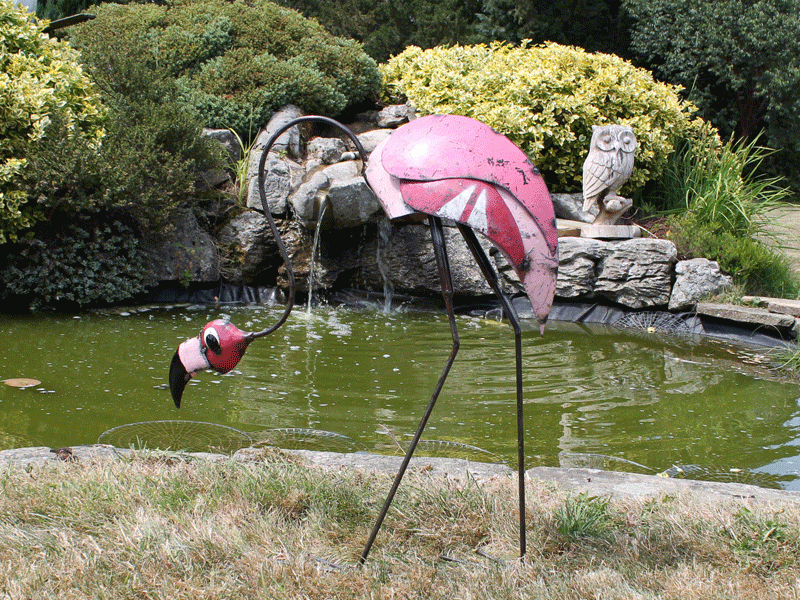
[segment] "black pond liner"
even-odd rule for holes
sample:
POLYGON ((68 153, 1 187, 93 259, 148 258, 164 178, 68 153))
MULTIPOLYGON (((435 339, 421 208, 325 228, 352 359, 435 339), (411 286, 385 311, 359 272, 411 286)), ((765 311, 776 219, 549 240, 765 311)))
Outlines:
MULTIPOLYGON (((550 313, 551 321, 619 326, 624 330, 680 336, 695 335, 727 340, 747 346, 786 347, 794 342, 786 333, 766 327, 749 326, 745 324, 688 312, 680 313, 655 310, 638 311, 602 302, 571 302, 556 299, 550 313), (643 328, 635 324, 636 319, 644 321, 648 319, 658 320, 663 327, 651 332, 646 324, 643 328)), ((273 305, 281 302, 282 294, 279 289, 271 287, 253 287, 221 283, 208 286, 191 286, 187 288, 180 285, 164 283, 137 300, 145 304, 160 303, 182 303, 220 305, 254 304, 273 305)), ((381 293, 347 289, 329 294, 330 304, 359 307, 384 305, 381 293)), ((499 318, 499 302, 492 296, 477 297, 460 297, 456 299, 456 312, 499 318)), ((417 297, 395 294, 395 305, 424 310, 440 310, 440 297, 417 297)), ((535 320, 526 296, 517 296, 512 301, 521 319, 535 320)))

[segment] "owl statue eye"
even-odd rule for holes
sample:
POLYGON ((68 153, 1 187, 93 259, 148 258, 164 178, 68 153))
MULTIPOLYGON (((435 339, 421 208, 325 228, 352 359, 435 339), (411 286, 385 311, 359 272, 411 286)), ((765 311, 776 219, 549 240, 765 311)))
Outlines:
POLYGON ((606 151, 614 149, 616 139, 611 133, 607 133, 598 137, 597 142, 597 146, 602 150, 606 151))
POLYGON ((622 148, 624 152, 632 152, 636 149, 637 141, 635 136, 632 131, 627 130, 623 130, 619 136, 619 140, 622 148))

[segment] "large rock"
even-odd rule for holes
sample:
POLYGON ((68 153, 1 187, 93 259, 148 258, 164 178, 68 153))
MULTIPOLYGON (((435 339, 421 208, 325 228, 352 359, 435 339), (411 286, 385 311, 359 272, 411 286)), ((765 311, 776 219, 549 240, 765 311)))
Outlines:
POLYGON ((800 320, 788 314, 777 314, 765 309, 743 306, 704 302, 698 302, 696 306, 697 314, 729 321, 740 324, 747 324, 756 329, 763 328, 776 330, 792 338, 797 338, 800 333, 800 320))
POLYGON ((346 228, 358 226, 371 222, 377 221, 383 213, 382 208, 376 197, 362 176, 358 175, 347 179, 336 179, 330 178, 331 182, 327 192, 327 200, 332 211, 333 225, 337 228, 346 228))
MULTIPOLYGON (((441 295, 441 281, 434 253, 429 226, 425 223, 391 225, 386 237, 377 236, 364 245, 360 270, 357 282, 371 289, 382 289, 385 281, 383 272, 396 291, 410 294, 441 295)), ((445 240, 455 293, 460 295, 477 296, 494 294, 486 282, 471 253, 458 230, 453 227, 444 227, 445 240)), ((494 254, 492 245, 479 235, 479 240, 487 254, 494 254)), ((504 282, 503 287, 506 292, 515 292, 511 285, 504 282)))
POLYGON ((567 237, 559 239, 559 271, 556 295, 564 299, 587 298, 603 298, 635 309, 656 306, 666 306, 670 298, 673 266, 677 259, 677 252, 673 243, 666 240, 650 239, 638 239, 610 242, 586 238, 567 237))
POLYGON ((588 212, 583 210, 583 199, 581 193, 551 193, 551 199, 553 203, 556 218, 587 223, 592 223, 598 212, 597 206, 593 205, 588 212))
POLYGON ((673 311, 694 309, 698 301, 725 291, 731 288, 733 284, 731 278, 721 273, 718 263, 704 258, 696 258, 677 262, 675 269, 675 281, 672 290, 668 308, 673 311))
MULTIPOLYGON (((272 135, 292 120, 304 115, 303 111, 295 105, 288 105, 275 113, 268 123, 266 127, 257 138, 256 142, 253 147, 253 153, 261 153, 272 135)), ((276 141, 270 150, 275 153, 282 154, 298 159, 302 157, 302 141, 300 132, 298 127, 294 126, 282 134, 276 141)))
POLYGON ((274 264, 277 253, 277 246, 266 218, 257 211, 246 211, 232 219, 221 231, 219 236, 223 258, 222 270, 228 282, 238 285, 254 285, 260 283, 259 278, 270 264, 274 264))
MULTIPOLYGON (((297 163, 288 159, 282 159, 270 153, 265 162, 265 194, 271 215, 284 215, 287 208, 287 200, 289 196, 299 184, 304 174, 304 169, 297 163)), ((258 188, 258 161, 254 161, 251 154, 251 168, 248 174, 248 185, 247 208, 262 209, 260 196, 258 188)))
POLYGON ((318 168, 299 186, 289 199, 294 215, 308 228, 314 228, 323 210, 322 202, 326 200, 325 215, 325 228, 347 229, 378 221, 384 212, 371 189, 366 183, 361 173, 359 165, 356 161, 346 161, 318 168))
POLYGON ((330 165, 338 162, 342 159, 342 155, 347 151, 347 147, 344 141, 338 138, 325 138, 319 137, 310 141, 307 145, 307 158, 309 161, 316 160, 320 164, 330 165))
POLYGON ((173 231, 160 243, 155 246, 152 251, 153 268, 158 281, 201 282, 217 282, 220 277, 220 265, 214 240, 211 235, 200 227, 192 211, 184 210, 175 223, 173 231))
POLYGON ((220 144, 227 152, 231 162, 235 163, 241 160, 243 150, 239 140, 234 132, 228 129, 219 129, 203 128, 201 134, 203 136, 214 140, 220 144))
POLYGON ((378 113, 377 120, 378 127, 385 128, 395 128, 415 118, 416 116, 416 109, 411 105, 407 103, 402 105, 390 105, 385 107, 378 113))
POLYGON ((330 180, 323 169, 314 173, 303 182, 289 198, 289 203, 292 209, 294 217, 300 221, 305 227, 314 227, 319 216, 319 208, 322 201, 325 197, 330 184, 330 180))
POLYGON ((359 141, 362 145, 365 151, 369 154, 385 139, 395 130, 391 129, 375 129, 359 134, 357 137, 359 141))
MULTIPOLYGON (((288 196, 302 181, 305 169, 291 158, 301 159, 303 152, 301 135, 298 127, 294 126, 282 134, 271 147, 269 156, 265 160, 265 193, 272 214, 281 215, 286 212, 288 196)), ((247 189, 247 208, 262 209, 258 185, 258 172, 263 153, 270 138, 288 122, 304 114, 297 106, 290 105, 275 113, 265 129, 259 134, 250 152, 246 179, 243 184, 247 189)))

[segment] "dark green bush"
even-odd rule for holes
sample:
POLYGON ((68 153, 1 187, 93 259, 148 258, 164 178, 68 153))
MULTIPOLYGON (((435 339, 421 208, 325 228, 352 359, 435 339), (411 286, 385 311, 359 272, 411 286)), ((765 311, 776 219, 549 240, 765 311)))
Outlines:
POLYGON ((36 7, 36 16, 42 19, 55 20, 83 12, 94 3, 93 0, 38 0, 36 7))
POLYGON ((746 294, 773 297, 796 298, 800 289, 800 283, 793 275, 785 258, 764 244, 749 237, 738 237, 720 225, 700 221, 690 213, 670 218, 667 237, 675 243, 680 258, 707 258, 718 262, 722 271, 730 275, 736 284, 742 288, 746 294))
POLYGON ((195 185, 199 171, 223 165, 221 146, 201 136, 197 115, 178 102, 176 82, 164 73, 145 69, 132 57, 125 57, 123 50, 110 42, 108 53, 95 56, 90 67, 108 105, 105 136, 99 146, 81 136, 70 135, 68 126, 56 115, 47 128, 46 143, 38 144, 28 157, 28 183, 24 191, 44 216, 19 244, 2 246, 2 280, 6 282, 3 297, 35 306, 56 305, 66 308, 125 300, 142 291, 150 279, 147 267, 149 263, 142 249, 172 224, 177 209, 216 193, 195 185))
MULTIPOLYGON (((195 188, 198 172, 223 165, 223 159, 220 147, 202 136, 195 116, 174 100, 170 100, 170 89, 175 87, 172 80, 149 80, 150 85, 128 96, 108 94, 110 102, 105 138, 100 146, 93 146, 83 138, 69 135, 61 121, 55 120, 48 128, 48 143, 39 145, 30 158, 28 196, 36 199, 37 206, 48 214, 105 210, 121 211, 133 220, 139 231, 155 236, 170 226, 177 209, 210 191, 195 188)), ((125 85, 130 86, 136 77, 126 80, 125 85)))
POLYGON ((167 73, 179 82, 181 102, 198 113, 204 126, 233 129, 243 138, 248 138, 264 126, 275 110, 288 103, 296 104, 306 111, 336 116, 352 105, 378 96, 381 79, 377 66, 356 42, 333 37, 316 22, 266 0, 247 2, 223 0, 177 0, 166 6, 151 4, 105 4, 92 8, 98 19, 71 32, 71 42, 81 50, 91 64, 105 63, 114 69, 118 62, 135 60, 143 69, 167 73))
POLYGON ((2 296, 6 303, 22 303, 34 307, 46 305, 73 308, 89 304, 121 301, 143 291, 149 282, 146 256, 131 227, 111 213, 105 212, 72 214, 54 213, 48 222, 40 224, 36 231, 36 237, 29 237, 10 246, 1 273, 4 284, 2 296))
POLYGON ((768 157, 763 166, 767 172, 784 176, 795 192, 800 191, 800 122, 798 118, 798 90, 800 86, 800 0, 624 0, 623 5, 632 18, 631 46, 641 65, 651 69, 662 79, 684 87, 688 96, 699 108, 701 116, 715 125, 726 138, 732 135, 750 142, 761 131, 761 143, 781 151, 768 157))
POLYGON ((396 0, 392 2, 370 2, 366 0, 278 0, 278 4, 300 11, 308 17, 316 19, 332 34, 357 40, 362 43, 366 52, 378 62, 384 62, 411 45, 427 48, 458 43, 473 43, 481 41, 477 36, 478 15, 483 0, 396 0))

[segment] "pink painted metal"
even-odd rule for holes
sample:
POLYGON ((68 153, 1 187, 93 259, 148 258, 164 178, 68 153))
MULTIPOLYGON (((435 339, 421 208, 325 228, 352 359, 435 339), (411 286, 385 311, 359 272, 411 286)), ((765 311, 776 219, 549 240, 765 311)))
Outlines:
POLYGON ((557 233, 552 203, 542 177, 524 153, 508 139, 479 121, 455 115, 434 115, 417 119, 399 128, 374 150, 366 171, 367 180, 392 219, 420 213, 438 216, 465 224, 486 237, 503 252, 524 284, 535 314, 540 323, 545 322, 551 306, 556 283, 557 255, 557 233))
POLYGON ((198 336, 187 340, 181 343, 177 351, 180 359, 189 377, 200 371, 210 368, 211 366, 205 355, 200 337, 198 336))
POLYGON ((400 189, 400 180, 389 174, 383 166, 382 156, 384 148, 389 138, 388 137, 379 143, 370 155, 365 172, 365 176, 371 188, 378 198, 389 219, 396 219, 408 217, 418 212, 404 202, 400 189))

